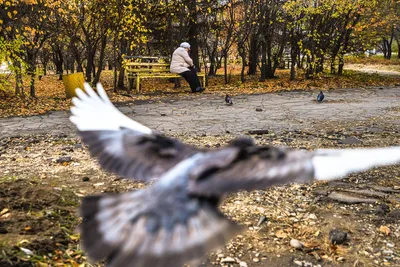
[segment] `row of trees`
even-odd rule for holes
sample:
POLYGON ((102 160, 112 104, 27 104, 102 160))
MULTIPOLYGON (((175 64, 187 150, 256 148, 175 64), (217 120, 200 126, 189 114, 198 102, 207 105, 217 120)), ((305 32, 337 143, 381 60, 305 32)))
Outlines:
POLYGON ((52 66, 60 76, 66 72, 84 71, 86 80, 96 83, 100 78, 101 72, 106 65, 115 69, 114 89, 124 86, 123 55, 169 56, 181 41, 188 41, 192 46, 192 56, 196 65, 207 66, 208 75, 214 75, 219 67, 224 66, 225 81, 229 83, 227 70, 229 60, 236 59, 242 64, 241 80, 245 82, 246 74, 251 75, 259 73, 261 81, 275 76, 275 72, 283 60, 290 61, 291 78, 295 80, 297 68, 303 68, 306 78, 312 78, 328 65, 331 73, 342 74, 345 54, 380 46, 386 58, 390 59, 394 41, 400 47, 400 0, 338 0, 333 3, 327 0, 227 0, 223 1, 171 0, 156 1, 152 0, 0 0, 0 61, 12 61, 15 78, 15 94, 23 94, 22 75, 24 71, 30 76, 30 95, 35 97, 35 84, 36 72, 38 65, 45 71, 52 66))

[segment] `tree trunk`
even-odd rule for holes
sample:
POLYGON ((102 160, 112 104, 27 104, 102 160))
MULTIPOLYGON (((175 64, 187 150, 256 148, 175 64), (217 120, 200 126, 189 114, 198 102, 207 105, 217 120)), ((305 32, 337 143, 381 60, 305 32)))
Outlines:
POLYGON ((35 94, 35 72, 32 72, 30 75, 30 96, 32 97, 36 97, 35 94))
POLYGON ((197 14, 197 0, 190 0, 189 5, 188 4, 190 14, 189 29, 188 36, 189 42, 191 46, 191 58, 193 59, 193 63, 196 67, 200 67, 199 64, 199 58, 198 41, 197 37, 198 35, 197 14))
MULTIPOLYGON (((114 35, 113 46, 113 65, 114 69, 113 74, 113 89, 114 93, 117 93, 117 67, 116 69, 117 63, 117 44, 117 35, 116 31, 114 35)), ((109 61, 109 69, 111 68, 112 70, 112 63, 110 59, 109 61)))
POLYGON ((344 54, 340 54, 339 57, 338 71, 338 75, 342 75, 343 74, 344 64, 344 54))
POLYGON ((216 64, 215 53, 216 53, 214 49, 209 58, 210 62, 210 66, 208 74, 208 76, 212 76, 216 75, 216 64))
POLYGON ((56 67, 56 74, 60 75, 59 76, 59 80, 62 80, 63 70, 63 57, 61 48, 57 45, 53 47, 53 61, 56 67))
POLYGON ((266 45, 265 41, 263 41, 261 47, 262 58, 261 59, 261 73, 260 82, 264 82, 266 79, 266 69, 267 63, 266 65, 267 56, 266 45))
POLYGON ((22 95, 24 94, 22 76, 22 69, 21 64, 18 60, 14 60, 13 65, 14 65, 15 73, 15 82, 16 80, 15 87, 15 94, 18 95, 22 95))
POLYGON ((91 50, 93 49, 90 47, 88 47, 87 58, 86 75, 86 80, 87 82, 91 82, 92 78, 92 74, 94 65, 94 60, 95 52, 91 50))
POLYGON ((117 87, 120 88, 124 88, 125 70, 123 67, 122 62, 122 54, 126 54, 127 53, 128 43, 126 40, 121 40, 120 43, 120 54, 118 54, 117 63, 117 67, 119 74, 117 83, 117 87))
POLYGON ((103 69, 104 59, 105 53, 105 49, 107 42, 107 35, 104 35, 101 40, 101 44, 99 58, 99 64, 94 80, 94 84, 96 84, 98 83, 100 78, 101 72, 103 69))
MULTIPOLYGON (((268 39, 268 40, 266 43, 266 48, 267 62, 265 72, 265 78, 274 78, 274 75, 275 71, 273 65, 273 63, 272 58, 273 60, 272 51, 272 46, 270 42, 270 39, 268 39)), ((274 64, 275 66, 275 61, 274 64)))
POLYGON ((291 58, 290 76, 290 80, 295 80, 296 78, 296 62, 297 52, 297 48, 292 42, 290 54, 291 58))
POLYGON ((36 56, 34 52, 30 50, 27 50, 27 55, 26 53, 27 59, 27 72, 30 77, 30 95, 31 97, 35 97, 35 85, 36 67, 35 63, 36 59, 36 56))
POLYGON ((241 73, 240 75, 242 84, 243 83, 245 82, 245 78, 244 74, 246 65, 246 57, 245 48, 244 50, 243 46, 239 46, 238 51, 242 61, 241 73))
POLYGON ((43 76, 46 76, 47 74, 47 62, 43 64, 43 76))
POLYGON ((399 60, 400 58, 400 38, 397 38, 396 40, 398 49, 396 50, 398 50, 397 55, 399 60))
POLYGON ((225 84, 228 84, 229 83, 228 79, 227 66, 227 61, 228 61, 227 57, 227 53, 223 53, 224 61, 224 78, 225 84))
POLYGON ((248 75, 254 75, 256 74, 257 66, 257 57, 258 53, 257 48, 257 40, 255 36, 252 36, 250 42, 249 60, 249 64, 248 75))

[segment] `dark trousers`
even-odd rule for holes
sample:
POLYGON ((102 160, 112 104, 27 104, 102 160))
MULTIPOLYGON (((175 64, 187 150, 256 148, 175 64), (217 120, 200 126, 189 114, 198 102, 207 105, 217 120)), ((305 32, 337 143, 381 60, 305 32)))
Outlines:
POLYGON ((196 70, 195 68, 188 68, 191 70, 180 73, 181 76, 185 78, 185 79, 189 84, 191 88, 192 92, 194 92, 196 88, 201 87, 201 85, 199 79, 197 75, 196 70))

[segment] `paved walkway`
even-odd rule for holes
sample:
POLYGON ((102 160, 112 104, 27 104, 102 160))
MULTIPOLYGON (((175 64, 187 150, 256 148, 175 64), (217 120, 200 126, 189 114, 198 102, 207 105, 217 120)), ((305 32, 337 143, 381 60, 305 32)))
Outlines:
MULTIPOLYGON (((340 89, 326 92, 326 102, 318 104, 315 100, 318 91, 306 92, 302 91, 240 96, 234 97, 234 106, 226 106, 223 98, 211 95, 196 95, 190 99, 182 100, 167 100, 160 102, 140 103, 118 108, 125 114, 153 129, 161 132, 183 134, 222 134, 228 131, 235 134, 239 134, 258 129, 278 131, 288 129, 292 130, 299 129, 310 129, 320 121, 330 122, 363 121, 373 120, 374 117, 383 117, 390 124, 400 126, 400 87, 356 89, 340 89), (256 109, 263 109, 257 112, 256 109)), ((62 134, 75 135, 75 129, 68 119, 69 113, 64 111, 58 111, 40 116, 4 118, 0 120, 0 137, 34 133, 62 134)))

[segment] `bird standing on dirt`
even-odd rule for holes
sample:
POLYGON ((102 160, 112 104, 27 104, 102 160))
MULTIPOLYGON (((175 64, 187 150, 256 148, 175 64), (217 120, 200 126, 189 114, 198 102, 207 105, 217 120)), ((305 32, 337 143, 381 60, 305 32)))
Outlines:
POLYGON ((230 96, 227 94, 225 98, 225 102, 229 105, 233 105, 233 102, 230 96))
POLYGON ((325 96, 324 95, 322 91, 321 90, 317 97, 317 102, 321 103, 324 99, 325 96))
POLYGON ((87 145, 92 156, 97 158, 101 167, 108 171, 132 180, 146 182, 153 181, 152 185, 144 189, 117 194, 107 194, 85 197, 82 202, 80 213, 83 218, 80 228, 83 247, 91 259, 97 261, 105 258, 109 266, 132 267, 179 267, 188 262, 200 259, 209 251, 223 245, 240 231, 241 227, 218 210, 218 205, 227 193, 246 190, 264 189, 271 186, 296 182, 310 182, 316 180, 328 180, 341 178, 352 172, 363 171, 376 166, 398 163, 400 159, 400 147, 394 147, 370 149, 321 149, 314 151, 294 150, 287 148, 267 146, 258 146, 249 138, 234 139, 228 146, 215 149, 203 149, 184 144, 177 140, 161 135, 123 115, 110 101, 101 84, 97 85, 98 96, 89 85, 85 82, 85 93, 79 89, 75 90, 78 98, 73 98, 72 115, 70 119, 76 126, 83 141, 87 145))

